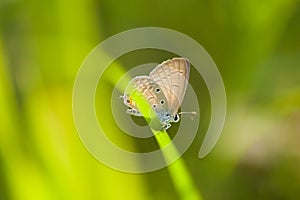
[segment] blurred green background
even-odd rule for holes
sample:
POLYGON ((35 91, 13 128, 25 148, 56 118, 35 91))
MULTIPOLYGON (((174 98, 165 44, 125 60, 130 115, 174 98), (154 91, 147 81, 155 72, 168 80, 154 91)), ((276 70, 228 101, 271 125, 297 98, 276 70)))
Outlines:
MULTIPOLYGON (((194 179, 195 184, 205 199, 300 199, 300 193, 300 4, 299 0, 272 0, 234 1, 215 0, 209 1, 197 0, 177 1, 143 1, 133 0, 129 1, 63 0, 46 1, 28 0, 0 0, 0 194, 0 200, 24 199, 179 199, 166 169, 144 174, 131 174, 115 171, 101 164, 90 155, 80 141, 73 122, 72 111, 72 89, 76 73, 84 59, 95 46, 108 37, 128 29, 147 26, 155 26, 173 29, 188 35, 199 42, 209 53, 216 63, 223 77, 227 93, 228 107, 227 118, 222 136, 209 156, 202 160, 198 159, 197 154, 210 117, 209 98, 205 85, 195 70, 191 70, 191 85, 200 84, 201 127, 195 141, 183 157, 194 179)), ((136 65, 149 62, 160 62, 169 58, 166 52, 146 50, 128 54, 119 60, 118 67, 113 67, 105 73, 113 80, 115 70, 127 70, 136 65)), ((121 145, 138 152, 148 150, 134 140, 126 139, 116 141, 121 145)), ((108 129, 115 130, 110 118, 104 118, 108 129)), ((100 116, 109 115, 109 110, 99 107, 100 116)), ((111 81, 106 87, 107 96, 113 87, 111 81)))

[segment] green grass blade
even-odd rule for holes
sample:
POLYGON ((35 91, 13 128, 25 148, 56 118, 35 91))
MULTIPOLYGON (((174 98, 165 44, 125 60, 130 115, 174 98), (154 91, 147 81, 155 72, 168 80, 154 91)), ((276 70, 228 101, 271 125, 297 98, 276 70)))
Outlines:
POLYGON ((183 158, 181 158, 179 152, 166 131, 158 129, 159 120, 156 116, 155 112, 142 95, 137 92, 133 92, 132 97, 135 101, 139 110, 143 115, 145 119, 149 125, 162 151, 166 163, 171 163, 174 159, 179 158, 175 162, 168 166, 168 170, 175 188, 179 195, 182 200, 202 200, 200 193, 196 188, 189 173, 185 164, 183 158), (163 148, 167 145, 169 145, 168 148, 163 148))

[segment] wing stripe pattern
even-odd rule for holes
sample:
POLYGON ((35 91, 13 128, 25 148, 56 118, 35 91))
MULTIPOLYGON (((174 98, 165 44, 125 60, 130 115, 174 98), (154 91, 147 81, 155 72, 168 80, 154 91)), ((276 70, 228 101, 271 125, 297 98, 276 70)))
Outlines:
POLYGON ((167 105, 169 108, 169 103, 168 98, 170 95, 170 90, 168 88, 170 84, 170 80, 168 76, 167 70, 170 70, 165 68, 162 63, 153 70, 152 71, 149 76, 155 83, 159 85, 159 86, 162 90, 167 101, 165 105, 167 105))

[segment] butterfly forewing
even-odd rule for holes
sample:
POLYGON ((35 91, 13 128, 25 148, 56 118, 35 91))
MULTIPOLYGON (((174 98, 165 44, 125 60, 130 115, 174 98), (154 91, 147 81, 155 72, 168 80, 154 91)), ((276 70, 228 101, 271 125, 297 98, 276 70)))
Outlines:
POLYGON ((150 73, 149 77, 162 88, 167 100, 169 112, 173 115, 177 112, 183 100, 189 77, 190 66, 188 60, 184 58, 173 58, 172 60, 168 60, 159 65, 150 73))

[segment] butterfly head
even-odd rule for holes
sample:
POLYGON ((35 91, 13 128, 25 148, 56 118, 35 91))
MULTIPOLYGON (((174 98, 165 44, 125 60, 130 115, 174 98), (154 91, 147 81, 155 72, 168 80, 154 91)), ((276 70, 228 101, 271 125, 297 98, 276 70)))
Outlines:
POLYGON ((176 113, 173 115, 169 113, 171 112, 167 111, 161 111, 157 112, 157 114, 161 122, 162 121, 163 123, 178 122, 180 120, 179 115, 176 113))
POLYGON ((178 122, 180 119, 179 115, 176 113, 173 117, 173 122, 178 122))
POLYGON ((171 127, 171 123, 174 123, 179 122, 180 118, 178 114, 176 113, 172 115, 169 111, 161 111, 156 113, 158 117, 161 122, 163 129, 165 129, 165 130, 171 127))

